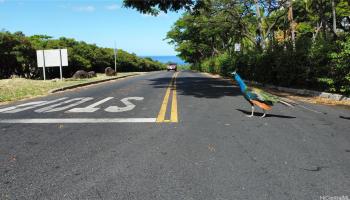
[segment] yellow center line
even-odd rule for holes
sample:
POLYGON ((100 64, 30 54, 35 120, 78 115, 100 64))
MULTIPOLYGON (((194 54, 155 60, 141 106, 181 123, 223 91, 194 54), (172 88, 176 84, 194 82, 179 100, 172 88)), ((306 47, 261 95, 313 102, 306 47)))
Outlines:
POLYGON ((170 93, 170 87, 168 87, 168 90, 167 88, 166 93, 164 99, 162 103, 161 108, 158 115, 156 122, 163 122, 165 117, 167 105, 169 99, 170 93))
POLYGON ((176 81, 177 73, 174 80, 173 89, 172 88, 173 93, 172 100, 171 115, 171 119, 170 117, 171 122, 178 122, 177 104, 176 89, 176 81))
POLYGON ((161 122, 178 122, 177 104, 176 91, 176 78, 178 74, 178 72, 176 72, 173 76, 171 81, 166 91, 166 93, 163 100, 156 122, 160 123, 161 122), (166 120, 165 117, 167 109, 167 104, 168 106, 169 98, 172 91, 172 98, 171 111, 170 120, 166 120))

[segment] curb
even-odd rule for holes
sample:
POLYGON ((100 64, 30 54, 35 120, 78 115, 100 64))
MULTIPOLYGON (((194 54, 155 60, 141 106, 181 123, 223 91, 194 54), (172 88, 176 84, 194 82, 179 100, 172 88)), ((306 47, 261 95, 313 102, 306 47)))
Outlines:
MULTIPOLYGON (((344 95, 331 93, 325 92, 316 91, 304 89, 298 89, 282 87, 268 84, 263 84, 258 82, 252 81, 243 81, 247 83, 260 86, 270 89, 275 89, 281 91, 304 96, 317 97, 329 99, 339 101, 349 101, 350 103, 350 97, 348 97, 344 95)), ((233 82, 233 80, 226 77, 224 77, 220 75, 207 73, 208 72, 199 72, 201 73, 209 76, 213 78, 221 78, 233 82)))
POLYGON ((131 75, 127 75, 120 77, 116 77, 107 79, 99 80, 85 83, 75 84, 77 85, 68 86, 60 88, 50 90, 49 93, 50 94, 51 94, 67 90, 90 85, 101 83, 105 82, 119 79, 133 76, 139 75, 141 74, 129 74, 131 75))
POLYGON ((350 101, 350 97, 348 97, 344 95, 332 93, 316 91, 304 89, 298 89, 282 87, 268 84, 262 84, 257 82, 251 81, 245 81, 250 84, 254 84, 260 86, 265 87, 269 89, 275 89, 279 91, 286 92, 303 96, 317 97, 329 99, 339 101, 350 101))

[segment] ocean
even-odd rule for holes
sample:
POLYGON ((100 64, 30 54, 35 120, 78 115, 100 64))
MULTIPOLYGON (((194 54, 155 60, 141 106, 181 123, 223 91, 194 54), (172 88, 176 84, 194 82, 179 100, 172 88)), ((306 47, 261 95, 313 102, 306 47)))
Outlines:
POLYGON ((142 56, 145 57, 149 57, 153 59, 154 60, 158 61, 162 63, 166 63, 170 62, 177 63, 179 65, 183 65, 187 64, 187 63, 177 56, 142 56))

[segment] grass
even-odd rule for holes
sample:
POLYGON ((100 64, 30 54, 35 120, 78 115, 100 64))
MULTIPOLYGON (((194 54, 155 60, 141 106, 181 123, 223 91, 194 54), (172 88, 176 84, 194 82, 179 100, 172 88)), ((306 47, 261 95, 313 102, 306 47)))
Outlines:
MULTIPOLYGON (((63 81, 57 80, 34 80, 21 78, 7 79, 0 79, 0 103, 2 103, 34 97, 46 95, 48 94, 50 90, 79 84, 84 83, 107 79, 114 78, 114 77, 107 76, 103 74, 97 74, 97 77, 92 78, 88 79, 64 79, 63 81)), ((134 72, 130 72, 128 73, 118 73, 117 77, 123 77, 132 74, 139 74, 134 72)))

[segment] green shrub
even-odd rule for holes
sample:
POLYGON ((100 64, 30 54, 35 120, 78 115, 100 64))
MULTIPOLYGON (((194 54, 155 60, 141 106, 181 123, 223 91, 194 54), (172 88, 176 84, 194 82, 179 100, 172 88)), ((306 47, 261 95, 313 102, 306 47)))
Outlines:
POLYGON ((350 36, 344 40, 339 40, 336 44, 330 39, 320 39, 315 42, 308 36, 302 36, 297 39, 295 50, 290 42, 277 44, 265 51, 260 51, 255 49, 247 50, 243 53, 229 55, 227 52, 216 56, 205 59, 199 66, 192 66, 198 70, 225 75, 229 75, 229 72, 233 71, 237 68, 238 72, 246 79, 271 84, 289 87, 306 88, 332 92, 337 92, 345 94, 350 94, 350 36))
MULTIPOLYGON (((73 39, 62 37, 58 39, 52 39, 52 37, 44 35, 36 35, 28 37, 20 32, 11 33, 6 31, 0 31, 0 78, 9 78, 12 74, 29 78, 38 78, 42 74, 42 70, 37 68, 36 59, 36 50, 43 49, 50 49, 67 48, 68 50, 69 67, 63 69, 63 75, 66 77, 70 77, 78 70, 93 71, 103 73, 106 67, 110 67, 114 68, 114 53, 113 49, 107 48, 101 48, 94 44, 88 44, 82 41, 77 41, 73 39)), ((151 59, 141 58, 127 52, 118 49, 117 58, 117 70, 122 72, 139 71, 150 71, 164 69, 165 65, 151 59)), ((59 77, 59 68, 47 68, 47 78, 59 77)))
POLYGON ((341 92, 346 94, 350 94, 350 36, 349 36, 343 41, 337 41, 338 49, 337 51, 329 54, 329 56, 331 60, 331 68, 330 73, 332 80, 333 78, 335 88, 337 92, 341 92))

